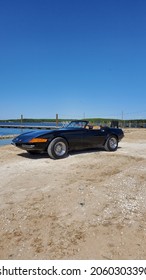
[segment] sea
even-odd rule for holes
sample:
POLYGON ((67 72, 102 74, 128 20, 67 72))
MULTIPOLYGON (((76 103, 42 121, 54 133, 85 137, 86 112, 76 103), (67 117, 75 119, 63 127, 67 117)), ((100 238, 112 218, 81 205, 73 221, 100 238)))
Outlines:
MULTIPOLYGON (((0 137, 9 136, 11 137, 7 139, 0 139, 0 146, 8 145, 11 144, 12 140, 15 136, 16 135, 17 135, 34 130, 39 130, 40 132, 40 129, 33 129, 35 128, 31 129, 23 128, 24 129, 18 128, 1 128, 0 126, 0 137)), ((56 126, 56 123, 52 122, 42 122, 38 123, 34 122, 36 123, 23 123, 23 126, 25 125, 28 126, 26 125, 32 126, 30 125, 35 126, 44 126, 44 130, 45 128, 45 126, 56 126)), ((8 124, 15 125, 22 125, 22 123, 17 122, 13 123, 14 122, 8 123, 4 122, 0 122, 0 125, 6 124, 10 125, 8 124)), ((58 126, 62 126, 65 124, 61 123, 58 123, 58 126)))

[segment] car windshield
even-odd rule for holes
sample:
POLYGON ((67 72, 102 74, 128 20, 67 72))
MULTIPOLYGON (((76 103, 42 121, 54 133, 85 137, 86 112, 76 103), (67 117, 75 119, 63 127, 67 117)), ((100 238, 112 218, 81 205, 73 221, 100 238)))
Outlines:
POLYGON ((87 124, 87 121, 74 121, 70 122, 67 126, 67 128, 85 128, 87 124))

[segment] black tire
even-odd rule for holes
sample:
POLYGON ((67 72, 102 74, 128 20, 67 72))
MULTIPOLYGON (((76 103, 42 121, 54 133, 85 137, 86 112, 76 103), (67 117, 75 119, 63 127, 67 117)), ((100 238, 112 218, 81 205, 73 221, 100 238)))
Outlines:
POLYGON ((53 139, 49 145, 47 149, 48 154, 50 157, 50 158, 54 159, 58 159, 65 158, 67 156, 68 152, 68 146, 67 142, 64 138, 60 137, 56 137, 58 138, 53 139))
POLYGON ((117 137, 113 135, 114 136, 110 136, 107 140, 104 147, 106 151, 116 151, 118 147, 118 141, 117 137))

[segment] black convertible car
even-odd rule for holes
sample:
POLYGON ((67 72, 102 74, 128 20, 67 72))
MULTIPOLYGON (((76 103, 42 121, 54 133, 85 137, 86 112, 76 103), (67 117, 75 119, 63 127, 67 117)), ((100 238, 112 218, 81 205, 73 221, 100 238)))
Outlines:
POLYGON ((118 143, 124 136, 122 129, 117 128, 103 127, 99 127, 99 128, 88 125, 88 121, 80 120, 72 121, 65 127, 57 129, 49 130, 33 131, 21 134, 12 140, 12 144, 19 148, 23 149, 32 154, 36 153, 47 152, 50 157, 54 159, 58 159, 66 157, 69 151, 93 148, 103 148, 107 151, 115 151, 118 147, 118 143))

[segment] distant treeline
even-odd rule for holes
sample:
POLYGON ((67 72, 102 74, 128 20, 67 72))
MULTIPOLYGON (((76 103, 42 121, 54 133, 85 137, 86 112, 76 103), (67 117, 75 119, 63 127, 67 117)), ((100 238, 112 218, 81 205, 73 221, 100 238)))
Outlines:
MULTIPOLYGON (((110 121, 118 121, 120 125, 121 124, 129 123, 134 124, 141 124, 146 123, 146 119, 134 119, 130 120, 117 119, 101 118, 86 118, 86 120, 93 124, 100 124, 98 123, 104 124, 108 124, 112 122, 110 121)), ((4 122, 8 123, 13 122, 18 122, 37 123, 42 123, 57 122, 55 121, 62 122, 67 122, 75 119, 60 119, 56 120, 55 118, 53 119, 40 119, 26 118, 22 118, 24 119, 18 118, 20 119, 14 119, 0 120, 0 122, 4 122)))

